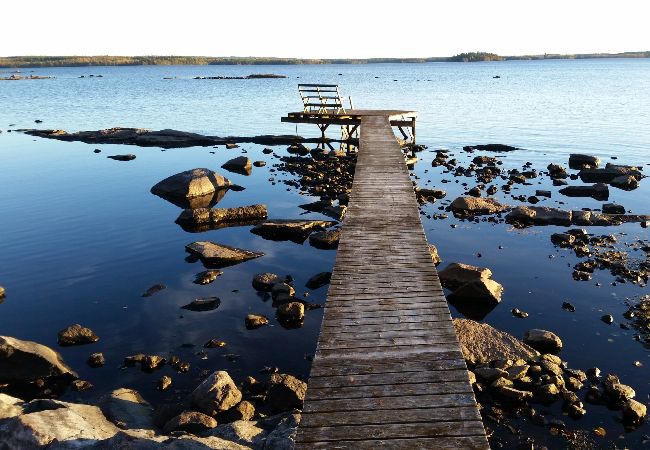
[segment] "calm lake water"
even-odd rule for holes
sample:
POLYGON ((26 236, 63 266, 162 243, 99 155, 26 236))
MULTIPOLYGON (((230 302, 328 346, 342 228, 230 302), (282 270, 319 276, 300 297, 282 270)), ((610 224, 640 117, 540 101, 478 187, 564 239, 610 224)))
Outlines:
MULTIPOLYGON (((185 397, 197 384, 202 370, 227 369, 238 382, 268 365, 307 378, 323 311, 308 311, 304 327, 288 331, 276 322, 270 300, 257 294, 250 285, 253 274, 267 271, 293 276, 299 296, 311 274, 332 269, 335 253, 289 242, 270 242, 249 232, 249 227, 227 228, 193 235, 173 223, 181 209, 149 193, 151 186, 171 174, 197 167, 213 168, 247 189, 227 193, 219 207, 267 203, 270 218, 325 218, 317 213, 306 214, 297 206, 311 200, 281 182, 289 176, 271 170, 277 160, 254 144, 234 150, 206 148, 162 149, 60 142, 35 138, 6 130, 37 127, 77 131, 115 127, 170 128, 219 136, 296 133, 295 126, 279 122, 282 115, 300 109, 297 82, 338 83, 344 95, 352 95, 355 108, 395 108, 419 110, 417 141, 433 149, 448 148, 465 167, 473 156, 460 151, 464 145, 498 142, 524 149, 501 156, 506 168, 520 168, 529 160, 539 171, 552 161, 566 165, 569 153, 584 152, 623 164, 647 165, 650 146, 650 60, 581 60, 460 64, 456 63, 305 66, 250 66, 116 67, 34 69, 32 74, 56 76, 51 80, 0 82, 0 155, 3 165, 3 188, 0 192, 0 282, 7 290, 7 298, 0 306, 0 334, 41 342, 59 350, 68 364, 96 386, 90 392, 65 394, 70 399, 91 400, 113 388, 128 386, 139 389, 147 400, 155 404, 185 397), (203 264, 186 260, 185 245, 196 240, 208 240, 263 252, 267 256, 224 269, 224 275, 208 286, 191 283, 203 264), (169 366, 153 374, 120 367, 124 357, 138 352, 176 355, 192 364, 189 374, 176 374, 169 366), (56 333, 74 322, 90 327, 102 338, 96 345, 58 348, 56 333), (269 162, 248 177, 223 171, 219 166, 244 150, 251 159, 269 162), (190 312, 179 308, 197 297, 220 296, 222 306, 211 312, 190 312), (287 79, 193 80, 194 76, 243 76, 253 73, 287 74, 287 79), (271 325, 251 332, 244 327, 244 316, 250 312, 271 316, 271 325), (88 354, 102 350, 108 361, 102 369, 91 369, 84 364, 88 354), (175 390, 159 393, 154 383, 163 373, 173 376, 175 390), (211 338, 225 339, 226 347, 204 351, 201 345, 211 338), (159 282, 168 288, 149 298, 141 298, 142 292, 159 282), (132 162, 111 161, 106 155, 136 153, 132 162)), ((650 352, 632 338, 636 331, 621 329, 627 300, 649 293, 649 288, 617 283, 609 272, 597 271, 590 282, 575 282, 570 275, 578 259, 569 251, 554 248, 548 236, 563 227, 539 227, 516 231, 508 225, 422 218, 427 236, 438 248, 444 264, 457 261, 489 267, 505 289, 502 303, 483 320, 520 338, 530 327, 554 330, 565 341, 561 356, 574 368, 600 367, 603 373, 614 373, 636 389, 638 400, 648 403, 650 392, 650 352), (516 306, 530 314, 526 319, 516 319, 509 311, 516 306), (615 316, 612 326, 599 321, 606 312, 615 316), (570 314, 560 307, 567 300, 578 309, 570 314)), ((578 422, 566 417, 569 428, 605 427, 608 437, 596 440, 598 446, 616 445, 639 448, 649 425, 626 435, 615 411, 587 404, 588 414, 578 422)), ((476 182, 469 178, 456 178, 430 166, 436 152, 423 152, 413 173, 420 185, 444 188, 450 201, 476 182)), ((634 192, 611 189, 610 201, 621 203, 634 213, 650 214, 650 182, 644 179, 634 192)), ((512 192, 529 195, 537 189, 553 189, 553 197, 540 204, 548 206, 600 208, 602 201, 564 198, 545 180, 512 192)), ((614 228, 589 227, 590 234, 616 234, 621 244, 649 239, 648 230, 630 224, 614 228)), ((327 287, 311 292, 308 300, 324 304, 327 287)), ((315 136, 316 128, 301 124, 296 131, 302 136, 315 136)), ((438 214, 445 201, 423 207, 424 214, 438 214)), ((549 447, 562 445, 542 429, 539 433, 549 447)), ((517 204, 500 193, 496 197, 517 204)))

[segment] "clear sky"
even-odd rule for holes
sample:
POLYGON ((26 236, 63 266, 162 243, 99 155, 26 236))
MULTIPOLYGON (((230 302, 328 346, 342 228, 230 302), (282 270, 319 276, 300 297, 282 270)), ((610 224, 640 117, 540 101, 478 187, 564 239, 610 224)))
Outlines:
POLYGON ((0 5, 0 56, 23 55, 172 55, 229 56, 268 56, 314 58, 338 58, 450 56, 464 51, 487 51, 505 55, 556 53, 582 53, 650 50, 650 0, 450 0, 446 1, 394 0, 172 0, 8 0, 0 5))

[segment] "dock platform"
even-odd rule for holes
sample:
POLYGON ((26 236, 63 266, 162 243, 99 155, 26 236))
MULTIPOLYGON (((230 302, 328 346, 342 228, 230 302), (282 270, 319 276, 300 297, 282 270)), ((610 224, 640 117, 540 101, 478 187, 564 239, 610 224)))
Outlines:
POLYGON ((326 303, 319 341, 312 367, 301 420, 296 438, 296 449, 409 449, 490 449, 446 300, 429 252, 412 184, 401 150, 391 127, 391 121, 415 118, 415 113, 404 117, 404 111, 372 111, 356 110, 335 119, 358 120, 360 127, 360 145, 351 196, 343 227, 326 303))

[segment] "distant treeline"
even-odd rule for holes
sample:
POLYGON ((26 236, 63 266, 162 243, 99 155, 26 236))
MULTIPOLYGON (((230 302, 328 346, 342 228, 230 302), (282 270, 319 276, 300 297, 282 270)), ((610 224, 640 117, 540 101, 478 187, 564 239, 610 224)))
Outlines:
POLYGON ((650 58, 650 50, 645 52, 603 53, 566 55, 554 54, 514 56, 501 56, 491 53, 479 52, 463 53, 450 57, 406 58, 335 59, 310 59, 288 58, 258 57, 213 57, 191 56, 42 56, 22 56, 0 57, 0 67, 5 68, 61 67, 80 66, 128 66, 151 65, 291 65, 314 64, 362 64, 387 63, 462 62, 520 60, 567 59, 609 58, 650 58))

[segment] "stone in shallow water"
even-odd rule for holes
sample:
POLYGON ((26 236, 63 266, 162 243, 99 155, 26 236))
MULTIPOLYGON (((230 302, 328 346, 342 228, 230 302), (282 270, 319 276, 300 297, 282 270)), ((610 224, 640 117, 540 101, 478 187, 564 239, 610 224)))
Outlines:
POLYGON ((480 279, 491 279, 492 273, 490 269, 462 263, 451 263, 438 273, 442 285, 449 289, 455 289, 466 283, 480 279))
POLYGON ((558 191, 565 196, 574 197, 589 197, 593 198, 597 200, 607 200, 609 197, 609 189, 607 185, 602 183, 597 183, 590 186, 568 186, 558 191))
POLYGON ((257 224, 267 218, 267 209, 266 205, 261 204, 232 208, 205 208, 185 209, 175 221, 185 230, 191 232, 197 232, 233 226, 244 226, 257 224))
POLYGON ((597 157, 588 155, 580 154, 571 154, 569 158, 569 167, 572 169, 586 169, 597 168, 600 163, 600 159, 597 157))
POLYGON ((63 346, 80 345, 92 343, 99 341, 99 338, 90 328, 84 327, 78 324, 74 324, 59 332, 58 335, 58 343, 63 346))
POLYGON ((220 304, 220 299, 217 297, 209 297, 207 298, 202 298, 196 299, 186 305, 182 306, 182 309, 199 312, 204 311, 208 311, 216 309, 220 304))
POLYGON ((241 174, 246 175, 250 175, 252 171, 252 164, 250 159, 244 156, 239 156, 228 161, 221 166, 222 168, 232 172, 241 174))
POLYGON ((252 285, 255 290, 259 291, 270 292, 275 284, 281 281, 280 277, 276 274, 267 272, 267 273, 256 274, 252 281, 252 285))
POLYGON ((269 319, 262 315, 254 314, 250 314, 246 316, 245 323, 247 329, 254 329, 259 328, 269 323, 269 319))
POLYGON ((452 212, 457 216, 462 217, 469 217, 477 215, 481 215, 494 214, 508 209, 508 206, 503 204, 492 198, 479 198, 470 196, 468 197, 459 197, 454 200, 451 205, 452 212))
POLYGON ((540 329, 531 329, 526 332, 524 336, 524 342, 535 349, 545 353, 548 352, 552 353, 559 351, 562 347, 562 341, 557 335, 549 331, 540 329))
POLYGON ((130 161, 136 159, 136 155, 130 154, 125 154, 123 155, 115 155, 107 156, 107 158, 119 161, 130 161))
POLYGON ((262 252, 255 252, 207 241, 197 241, 186 246, 186 250, 192 254, 197 256, 206 263, 218 265, 233 265, 248 260, 264 256, 262 252))
POLYGON ((522 206, 513 208, 511 212, 506 217, 506 222, 522 225, 563 225, 567 226, 571 225, 572 217, 572 212, 555 208, 531 206, 522 206))
POLYGON ((42 378, 64 376, 71 378, 77 378, 76 373, 65 364, 60 354, 49 347, 34 342, 21 340, 6 336, 0 336, 0 383, 24 382, 42 378))
POLYGON ((232 379, 226 371, 215 371, 192 392, 192 403, 198 410, 208 415, 213 415, 227 410, 231 408, 241 401, 242 395, 232 379))
POLYGON ((276 374, 272 375, 270 380, 266 399, 266 403, 269 408, 274 411, 285 411, 297 408, 302 408, 302 404, 304 400, 308 384, 291 375, 285 374, 276 374))
POLYGON ((199 273, 195 276, 194 284, 204 285, 212 283, 218 277, 224 273, 220 270, 207 270, 199 273))
POLYGON ((314 290, 326 285, 330 283, 332 272, 320 272, 309 279, 305 285, 309 289, 314 290))
POLYGON ((314 233, 309 236, 309 241, 310 245, 316 248, 321 249, 336 249, 338 246, 341 232, 340 228, 335 230, 331 230, 318 232, 314 233))
POLYGON ((195 208, 205 204, 205 206, 214 204, 222 197, 226 189, 232 184, 229 180, 218 174, 206 168, 198 168, 179 173, 171 176, 161 181, 152 187, 151 192, 177 205, 186 207, 195 208), (199 200, 198 205, 195 201, 191 203, 191 199, 195 199, 199 200))
POLYGON ((313 231, 324 229, 336 223, 331 221, 307 220, 292 220, 268 220, 252 228, 251 232, 260 236, 266 239, 279 241, 288 240, 302 244, 313 231))

